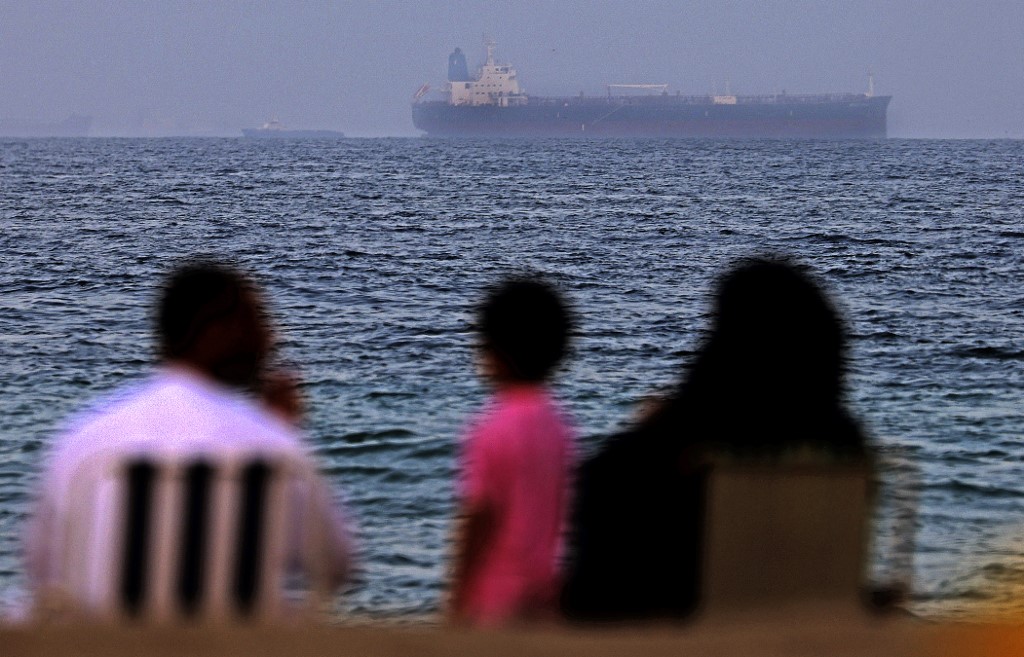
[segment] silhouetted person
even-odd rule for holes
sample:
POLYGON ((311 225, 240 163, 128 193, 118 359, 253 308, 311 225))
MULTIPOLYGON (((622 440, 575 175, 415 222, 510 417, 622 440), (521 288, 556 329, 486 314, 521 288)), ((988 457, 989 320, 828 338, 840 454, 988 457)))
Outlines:
MULTIPOLYGON (((293 379, 267 371, 266 362, 274 341, 258 290, 246 277, 224 265, 194 261, 171 274, 159 300, 156 319, 160 363, 155 373, 138 383, 125 387, 75 420, 52 443, 41 480, 40 495, 30 527, 26 549, 30 582, 37 591, 62 587, 69 577, 62 562, 63 532, 71 505, 68 499, 78 467, 95 457, 134 458, 168 457, 211 460, 226 456, 265 457, 281 456, 304 462, 309 461, 294 425, 302 409, 293 379)), ((296 545, 304 540, 302 522, 322 523, 330 548, 329 578, 338 585, 349 571, 350 541, 339 514, 332 512, 325 517, 303 518, 303 509, 295 509, 288 521, 296 545)), ((97 554, 89 557, 109 564, 108 571, 118 567, 116 554, 97 554)), ((91 600, 77 600, 78 605, 88 607, 91 600)))
POLYGON ((699 605, 701 530, 704 519, 704 475, 712 456, 769 461, 801 448, 829 454, 839 460, 861 460, 867 455, 864 436, 843 405, 844 334, 840 321, 828 299, 808 277, 786 262, 769 260, 746 261, 722 279, 718 286, 713 326, 688 374, 668 398, 649 409, 633 430, 613 437, 581 468, 573 534, 573 559, 563 601, 568 616, 579 619, 620 620, 653 617, 683 618, 699 605))
POLYGON ((561 580, 560 565, 572 454, 571 431, 545 384, 564 354, 568 341, 569 313, 552 287, 535 280, 509 280, 492 290, 478 311, 480 341, 478 357, 482 376, 495 390, 489 405, 468 427, 462 450, 458 533, 456 537, 450 615, 454 621, 490 626, 555 615, 561 580))

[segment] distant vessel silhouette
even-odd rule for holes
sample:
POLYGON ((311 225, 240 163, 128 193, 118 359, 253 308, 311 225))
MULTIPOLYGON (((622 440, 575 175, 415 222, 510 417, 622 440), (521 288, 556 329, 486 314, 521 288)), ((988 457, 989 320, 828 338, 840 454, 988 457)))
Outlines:
POLYGON ((13 138, 54 137, 88 137, 93 120, 91 116, 74 114, 60 122, 43 122, 29 119, 11 118, 0 118, 0 137, 13 138))
POLYGON ((430 85, 423 85, 413 97, 412 114, 414 126, 432 136, 581 136, 674 137, 766 137, 877 138, 886 136, 886 110, 892 96, 875 96, 870 75, 868 93, 741 95, 693 95, 669 94, 666 85, 634 84, 609 84, 607 96, 530 97, 519 88, 516 71, 511 65, 494 63, 494 41, 487 41, 487 60, 474 77, 469 75, 463 52, 458 48, 449 56, 445 100, 422 100, 430 85))
POLYGON ((340 139, 345 137, 344 133, 331 130, 299 130, 287 129, 277 118, 266 122, 259 128, 246 128, 242 129, 243 136, 250 138, 274 139, 289 138, 297 138, 340 139))

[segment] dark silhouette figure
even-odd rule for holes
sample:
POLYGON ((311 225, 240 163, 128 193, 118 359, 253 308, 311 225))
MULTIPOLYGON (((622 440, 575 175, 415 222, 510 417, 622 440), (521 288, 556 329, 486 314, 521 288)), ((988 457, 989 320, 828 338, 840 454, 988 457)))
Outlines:
POLYGON ((186 366, 225 386, 255 393, 269 409, 290 422, 300 421, 303 411, 297 380, 292 373, 266 367, 272 354, 274 337, 261 295, 256 286, 247 276, 224 265, 211 261, 197 260, 184 264, 166 281, 156 311, 155 330, 163 362, 186 366))
POLYGON ((732 458, 769 460, 804 447, 826 452, 840 459, 861 459, 866 455, 865 439, 843 405, 844 334, 832 304, 808 277, 783 260, 746 261, 724 277, 717 288, 714 324, 689 372, 675 391, 642 418, 634 429, 613 437, 581 468, 572 549, 573 555, 563 601, 567 615, 575 619, 608 620, 654 617, 682 618, 699 605, 701 541, 704 509, 704 486, 709 456, 722 453, 732 458))
POLYGON ((266 323, 262 301, 251 282, 242 275, 224 266, 210 262, 199 261, 189 263, 174 272, 165 285, 157 309, 156 328, 162 359, 184 362, 225 385, 241 388, 254 387, 269 352, 271 336, 266 323))

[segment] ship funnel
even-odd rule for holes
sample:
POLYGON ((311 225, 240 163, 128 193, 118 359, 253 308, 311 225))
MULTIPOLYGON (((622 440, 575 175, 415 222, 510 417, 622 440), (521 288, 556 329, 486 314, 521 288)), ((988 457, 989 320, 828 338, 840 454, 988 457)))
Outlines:
POLYGON ((460 48, 456 47, 453 53, 451 53, 448 59, 448 80, 453 82, 458 81, 469 81, 470 79, 465 55, 460 48))

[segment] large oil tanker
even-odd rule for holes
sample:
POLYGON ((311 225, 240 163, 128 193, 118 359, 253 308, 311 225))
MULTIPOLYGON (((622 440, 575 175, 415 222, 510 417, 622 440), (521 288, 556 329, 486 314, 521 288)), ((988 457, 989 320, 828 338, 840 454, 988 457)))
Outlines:
POLYGON ((421 87, 414 97, 412 109, 413 124, 431 136, 525 136, 730 137, 878 138, 886 137, 886 111, 892 96, 876 96, 869 76, 868 93, 740 95, 685 95, 668 92, 667 85, 608 85, 607 96, 529 97, 519 86, 516 70, 510 65, 495 63, 493 42, 487 42, 487 60, 476 75, 469 74, 464 53, 458 48, 450 55, 444 100, 424 100, 428 85, 421 87))

